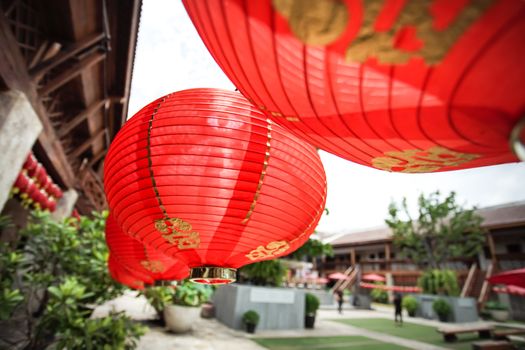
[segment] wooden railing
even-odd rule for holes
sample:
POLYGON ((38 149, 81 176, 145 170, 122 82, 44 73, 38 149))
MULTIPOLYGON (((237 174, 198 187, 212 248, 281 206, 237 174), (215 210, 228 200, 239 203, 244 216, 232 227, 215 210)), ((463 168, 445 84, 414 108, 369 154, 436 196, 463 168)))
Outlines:
POLYGON ((477 268, 477 267, 476 263, 472 264, 470 268, 466 279, 461 292, 461 297, 465 297, 468 295, 472 288, 473 283, 477 268))
POLYGON ((487 269, 484 282, 483 283, 480 294, 478 298, 478 309, 482 309, 484 305, 488 299, 488 297, 490 293, 490 283, 486 280, 490 277, 491 277, 494 271, 494 266, 492 262, 488 265, 487 269))

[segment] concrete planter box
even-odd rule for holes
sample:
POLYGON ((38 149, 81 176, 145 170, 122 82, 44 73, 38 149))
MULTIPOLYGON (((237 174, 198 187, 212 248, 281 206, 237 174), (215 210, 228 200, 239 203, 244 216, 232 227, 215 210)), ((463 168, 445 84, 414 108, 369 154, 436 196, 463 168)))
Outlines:
POLYGON ((213 297, 216 319, 231 328, 240 330, 244 330, 244 326, 242 322, 242 315, 249 310, 254 310, 259 313, 260 319, 257 329, 260 330, 283 329, 303 329, 305 314, 304 310, 305 302, 305 290, 263 287, 233 284, 220 286, 215 292, 213 297))
POLYGON ((418 307, 416 311, 416 316, 429 319, 439 319, 433 310, 432 305, 434 301, 441 298, 447 301, 451 307, 452 311, 447 320, 449 322, 461 323, 468 322, 475 322, 479 320, 479 318, 476 301, 474 298, 467 298, 443 296, 423 294, 415 296, 418 302, 418 307))

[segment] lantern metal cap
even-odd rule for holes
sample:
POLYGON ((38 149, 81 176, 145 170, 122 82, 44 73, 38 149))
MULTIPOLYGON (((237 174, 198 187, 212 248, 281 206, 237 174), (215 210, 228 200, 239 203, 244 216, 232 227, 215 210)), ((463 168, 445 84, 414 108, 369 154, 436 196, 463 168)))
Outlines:
POLYGON ((190 274, 189 278, 192 282, 204 284, 228 284, 236 281, 236 269, 232 268, 218 267, 196 267, 190 269, 190 274))

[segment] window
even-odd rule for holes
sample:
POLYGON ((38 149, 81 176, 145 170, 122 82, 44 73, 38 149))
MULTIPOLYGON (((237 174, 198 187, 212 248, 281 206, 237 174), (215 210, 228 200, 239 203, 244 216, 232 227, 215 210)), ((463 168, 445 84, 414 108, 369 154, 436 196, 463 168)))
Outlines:
POLYGON ((522 253, 522 248, 521 244, 517 243, 513 243, 515 244, 507 244, 506 247, 508 253, 511 254, 517 254, 522 253))

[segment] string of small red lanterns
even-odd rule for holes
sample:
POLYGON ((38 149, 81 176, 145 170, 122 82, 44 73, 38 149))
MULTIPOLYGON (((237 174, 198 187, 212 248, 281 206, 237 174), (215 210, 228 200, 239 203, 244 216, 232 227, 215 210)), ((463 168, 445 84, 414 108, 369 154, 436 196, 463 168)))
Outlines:
POLYGON ((11 191, 11 195, 19 197, 23 205, 27 207, 31 206, 38 209, 47 210, 53 212, 56 208, 56 201, 64 195, 59 186, 54 183, 42 164, 38 162, 31 152, 24 163, 21 171, 17 177, 11 191))

